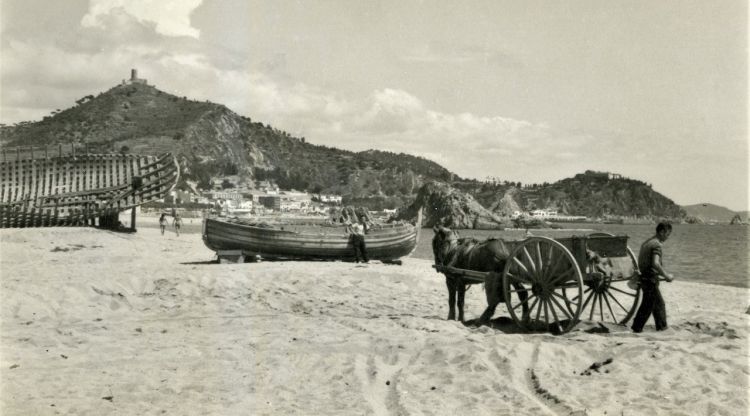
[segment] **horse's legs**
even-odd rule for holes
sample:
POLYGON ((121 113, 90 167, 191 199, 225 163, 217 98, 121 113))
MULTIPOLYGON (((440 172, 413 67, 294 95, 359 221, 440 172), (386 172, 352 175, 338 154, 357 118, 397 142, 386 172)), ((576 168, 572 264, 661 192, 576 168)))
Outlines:
POLYGON ((449 309, 448 320, 454 320, 455 318, 456 289, 456 283, 455 279, 451 278, 450 276, 446 275, 446 285, 448 290, 449 296, 448 303, 449 301, 449 309))
POLYGON ((457 293, 458 320, 461 322, 464 322, 464 302, 466 289, 466 285, 464 283, 462 278, 458 278, 455 282, 457 293))

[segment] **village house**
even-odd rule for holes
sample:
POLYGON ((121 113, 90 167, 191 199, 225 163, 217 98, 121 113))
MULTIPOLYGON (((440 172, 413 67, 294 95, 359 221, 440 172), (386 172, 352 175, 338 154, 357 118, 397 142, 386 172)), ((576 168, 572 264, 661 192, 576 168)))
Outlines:
POLYGON ((334 195, 318 194, 317 197, 320 202, 328 203, 341 204, 342 202, 342 196, 334 195))
POLYGON ((277 195, 258 195, 258 203, 264 207, 276 211, 281 211, 281 197, 277 195))
POLYGON ((538 210, 534 210, 530 213, 533 218, 556 218, 558 215, 558 211, 555 209, 536 209, 538 210))
POLYGON ((164 200, 171 203, 180 204, 184 204, 194 202, 195 195, 188 191, 172 190, 169 194, 164 200))
POLYGON ((306 211, 311 205, 312 198, 310 194, 293 190, 285 191, 280 192, 281 200, 281 211, 306 211))
POLYGON ((243 201, 243 194, 239 192, 233 191, 214 191, 205 195, 211 200, 217 200, 221 199, 229 201, 236 201, 238 204, 243 201))

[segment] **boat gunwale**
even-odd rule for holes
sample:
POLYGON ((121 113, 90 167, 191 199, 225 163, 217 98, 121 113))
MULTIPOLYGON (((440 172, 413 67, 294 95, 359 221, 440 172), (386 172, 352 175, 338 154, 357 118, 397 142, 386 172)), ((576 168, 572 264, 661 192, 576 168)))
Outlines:
MULTIPOLYGON (((322 232, 313 232, 289 230, 280 229, 274 226, 265 227, 247 224, 240 222, 236 222, 211 218, 205 218, 204 222, 212 221, 216 223, 226 225, 230 227, 239 227, 259 231, 266 234, 287 235, 295 235, 315 237, 326 236, 348 236, 343 232, 332 232, 328 233, 322 232)), ((413 224, 405 223, 386 228, 380 228, 374 227, 369 229, 367 235, 372 236, 393 234, 396 235, 407 235, 416 232, 417 228, 413 224)), ((324 230, 326 226, 319 226, 315 224, 279 224, 279 226, 288 226, 292 227, 297 226, 319 227, 324 230)), ((342 228, 335 231, 344 231, 342 228)), ((333 226, 329 228, 335 229, 333 226)))

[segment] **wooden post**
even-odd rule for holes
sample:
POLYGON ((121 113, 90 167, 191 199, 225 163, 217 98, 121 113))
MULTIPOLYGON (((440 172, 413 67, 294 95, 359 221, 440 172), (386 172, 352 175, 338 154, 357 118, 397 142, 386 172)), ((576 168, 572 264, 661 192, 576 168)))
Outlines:
POLYGON ((29 204, 25 203, 23 205, 22 217, 20 227, 24 228, 27 226, 28 212, 28 205, 29 204))
POLYGON ((45 144, 44 149, 45 160, 48 159, 48 153, 47 144, 46 146, 45 144))
POLYGON ((58 146, 58 157, 62 157, 62 145, 61 142, 58 146))
POLYGON ((136 230, 136 207, 133 207, 131 210, 131 231, 135 232, 136 230))
POLYGON ((17 158, 16 159, 17 161, 20 160, 20 146, 17 146, 16 149, 16 154, 17 158))
POLYGON ((72 155, 72 156, 75 160, 75 145, 72 141, 71 143, 72 155))

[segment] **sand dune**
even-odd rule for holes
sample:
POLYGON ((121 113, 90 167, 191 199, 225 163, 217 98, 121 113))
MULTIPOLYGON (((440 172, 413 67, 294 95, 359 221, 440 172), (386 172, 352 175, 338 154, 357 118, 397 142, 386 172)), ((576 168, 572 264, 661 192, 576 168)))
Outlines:
MULTIPOLYGON (((206 414, 239 415, 253 414, 430 415, 474 414, 511 415, 747 415, 748 409, 748 289, 676 282, 664 286, 671 329, 656 334, 651 323, 642 334, 634 335, 623 327, 600 332, 595 322, 582 322, 569 335, 522 334, 499 306, 493 327, 475 327, 445 320, 447 307, 444 279, 432 270, 428 261, 407 258, 404 265, 303 262, 216 264, 197 234, 160 235, 157 229, 143 228, 134 234, 117 234, 96 229, 0 229, 1 317, 1 413, 5 415, 54 414, 206 414)), ((467 295, 467 318, 478 318, 485 305, 481 288, 475 287, 467 295)))

